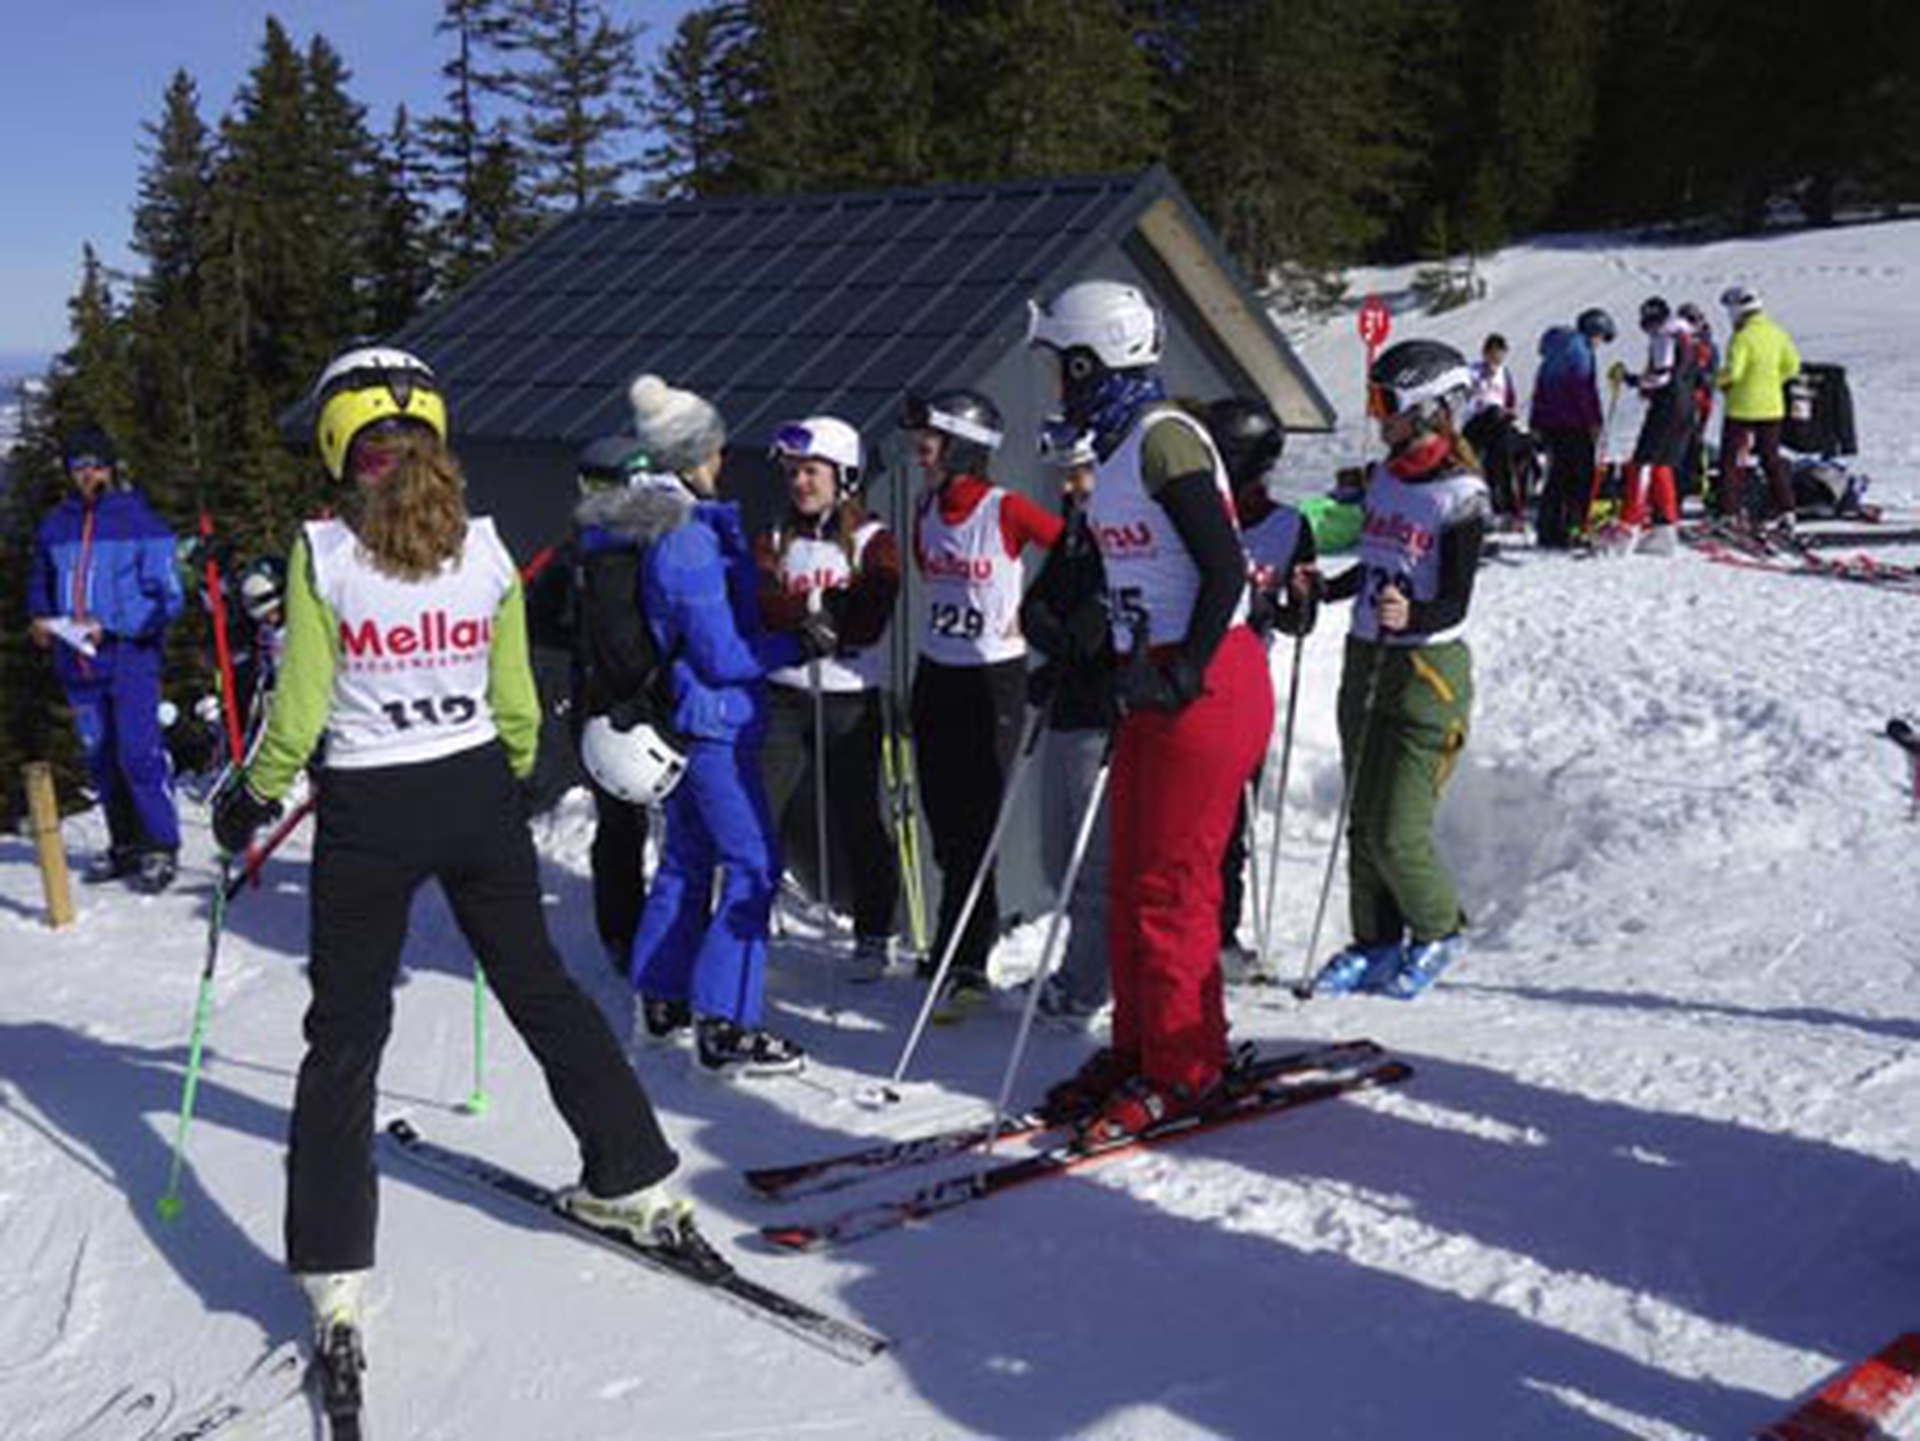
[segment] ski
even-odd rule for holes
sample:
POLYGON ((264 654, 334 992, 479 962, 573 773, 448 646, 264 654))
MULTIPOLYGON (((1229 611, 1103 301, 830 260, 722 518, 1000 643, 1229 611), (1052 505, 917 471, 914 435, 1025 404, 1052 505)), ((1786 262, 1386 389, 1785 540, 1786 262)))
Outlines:
POLYGON ((145 1434, 152 1441, 203 1441, 207 1438, 226 1435, 236 1427, 255 1420, 302 1395, 305 1387, 304 1349, 300 1342, 286 1341, 265 1352, 242 1373, 191 1412, 167 1420, 162 1426, 145 1434))
POLYGON ((175 1392, 171 1384, 162 1380, 126 1384, 120 1388, 75 1428, 60 1435, 59 1441, 142 1441, 156 1434, 173 1407, 175 1392))
POLYGON ((682 1280, 845 1361, 863 1365, 883 1353, 891 1344, 885 1337, 815 1309, 805 1303, 745 1277, 720 1253, 691 1229, 677 1247, 648 1246, 583 1223, 560 1208, 555 1190, 476 1156, 430 1142, 404 1119, 391 1122, 385 1132, 399 1154, 438 1173, 463 1181, 548 1215, 555 1225, 582 1239, 592 1241, 658 1272, 682 1280))
MULTIPOLYGON (((746 1184, 763 1197, 787 1199, 836 1191, 889 1171, 930 1164, 984 1147, 992 1127, 990 1119, 899 1139, 877 1141, 848 1151, 798 1163, 749 1169, 742 1173, 746 1184)), ((1257 1058, 1235 1072, 1235 1081, 1253 1081, 1291 1071, 1342 1064, 1383 1055, 1379 1045, 1361 1039, 1278 1056, 1257 1058)), ((1000 1140, 1019 1139, 1051 1128, 1047 1119, 1036 1110, 1006 1117, 999 1132, 1000 1140)))
POLYGON ((851 1243, 1026 1184, 1060 1175, 1118 1156, 1367 1089, 1405 1081, 1413 1072, 1405 1062, 1385 1059, 1363 1059, 1346 1066, 1277 1075, 1233 1096, 1219 1108, 1171 1119, 1139 1135, 1086 1148, 1064 1140, 976 1173, 961 1174, 925 1184, 901 1196, 855 1207, 818 1221, 770 1224, 761 1228, 761 1235, 772 1244, 791 1251, 811 1251, 851 1243))
POLYGON ((332 1327, 317 1345, 310 1372, 315 1397, 322 1415, 326 1418, 330 1441, 364 1441, 363 1412, 364 1397, 362 1377, 366 1364, 358 1328, 349 1324, 340 1324, 332 1327))
POLYGON ((1845 1371, 1791 1413, 1758 1433, 1758 1441, 1876 1441, 1881 1438, 1910 1434, 1910 1428, 1920 1417, 1920 1333, 1905 1333, 1863 1361, 1845 1371))

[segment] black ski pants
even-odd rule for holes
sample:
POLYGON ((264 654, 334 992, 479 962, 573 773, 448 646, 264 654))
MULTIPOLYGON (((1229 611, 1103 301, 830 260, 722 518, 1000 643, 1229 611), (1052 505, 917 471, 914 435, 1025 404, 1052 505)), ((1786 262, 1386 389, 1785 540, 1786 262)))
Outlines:
POLYGON ((629 972, 632 946, 646 896, 645 849, 649 831, 648 809, 610 794, 588 778, 597 818, 589 852, 597 933, 615 971, 625 980, 629 972))
MULTIPOLYGON (((879 938, 892 936, 899 887, 898 856, 881 810, 881 701, 877 689, 822 694, 830 847, 847 861, 849 875, 829 874, 834 891, 852 890, 855 936, 879 938)), ((778 833, 804 781, 819 785, 813 774, 815 754, 814 698, 811 690, 771 684, 768 727, 761 748, 761 762, 770 815, 778 833)), ((815 849, 814 837, 807 836, 806 849, 815 849)))
POLYGON ((1596 463, 1595 436, 1585 427, 1547 427, 1540 430, 1548 452, 1548 470, 1539 501, 1536 522, 1538 545, 1547 548, 1568 548, 1573 533, 1584 528, 1592 493, 1596 463))
MULTIPOLYGON (((921 658, 917 665, 911 701, 912 724, 919 765, 921 795, 941 881, 940 907, 933 956, 943 955, 991 836, 1018 747, 1026 708, 1027 669, 1024 658, 976 666, 951 666, 921 658)), ((999 931, 1000 911, 994 872, 989 868, 980 898, 956 952, 952 974, 983 979, 999 931)))
POLYGON ((545 930, 535 853, 522 799, 500 746, 492 742, 442 759, 393 767, 321 771, 310 902, 312 995, 304 1026, 308 1048, 298 1079, 291 1129, 285 1238, 290 1271, 304 1273, 365 1269, 374 1262, 377 1195, 371 1151, 378 1066, 392 1023, 392 995, 413 897, 424 881, 437 878, 504 1011, 544 1072, 552 1097, 580 1145, 585 1183, 598 1195, 622 1194, 662 1179, 678 1165, 643 1090, 600 1011, 574 984, 545 930))

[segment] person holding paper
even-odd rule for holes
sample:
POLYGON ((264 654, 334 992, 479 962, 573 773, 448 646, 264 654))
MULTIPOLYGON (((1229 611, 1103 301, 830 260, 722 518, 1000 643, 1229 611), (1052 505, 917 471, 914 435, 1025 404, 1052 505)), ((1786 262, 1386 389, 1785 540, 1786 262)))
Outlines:
POLYGON ((174 881, 180 833, 159 718, 165 630, 182 609, 183 597, 174 563, 175 539, 139 492, 116 483, 116 455, 109 436, 90 424, 68 435, 62 455, 74 491, 44 519, 37 531, 29 590, 30 635, 36 645, 49 651, 70 708, 88 775, 107 819, 109 846, 85 873, 93 883, 125 877, 136 890, 155 895, 174 881))

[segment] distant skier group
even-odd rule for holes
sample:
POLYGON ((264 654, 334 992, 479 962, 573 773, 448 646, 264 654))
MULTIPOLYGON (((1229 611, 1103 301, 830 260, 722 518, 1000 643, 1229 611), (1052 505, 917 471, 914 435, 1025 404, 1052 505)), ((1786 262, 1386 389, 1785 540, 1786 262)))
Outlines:
POLYGON ((1647 341, 1645 361, 1637 371, 1618 360, 1604 371, 1610 399, 1602 407, 1597 349, 1618 336, 1613 318, 1601 308, 1583 310, 1571 326, 1555 326, 1543 333, 1528 424, 1546 451, 1547 469, 1538 504, 1537 539, 1544 548, 1566 548, 1593 525, 1607 468, 1599 452, 1621 390, 1633 390, 1646 404, 1632 452, 1621 470, 1619 500, 1607 524, 1611 538, 1665 550, 1673 544, 1683 488, 1709 491, 1713 512, 1732 526, 1791 528, 1796 507, 1792 475, 1780 449, 1790 386, 1802 364, 1792 339, 1767 313, 1752 287, 1735 283, 1721 293, 1731 331, 1723 357, 1705 312, 1691 301, 1674 308, 1663 296, 1649 296, 1641 305, 1637 322, 1647 341), (1717 395, 1722 397, 1724 419, 1716 468, 1710 472, 1704 438, 1717 395))

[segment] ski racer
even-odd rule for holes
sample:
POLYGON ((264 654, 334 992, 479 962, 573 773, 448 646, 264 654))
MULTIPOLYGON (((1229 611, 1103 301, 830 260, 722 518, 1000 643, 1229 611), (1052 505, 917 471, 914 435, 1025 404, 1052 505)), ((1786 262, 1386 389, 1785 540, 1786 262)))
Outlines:
POLYGON ((326 367, 315 389, 318 448, 330 476, 345 485, 338 519, 307 522, 288 559, 287 643, 266 734, 255 755, 213 798, 213 831, 226 854, 243 852, 327 731, 310 892, 310 1001, 291 1124, 285 1233, 288 1265, 311 1306, 319 1351, 358 1369, 362 1293, 375 1258, 376 1180, 371 1154, 378 1068, 393 1021, 393 993, 414 893, 436 878, 514 1026, 537 1061, 582 1155, 583 1180, 563 1194, 563 1204, 585 1221, 651 1242, 690 1223, 690 1207, 662 1184, 678 1162, 603 1015, 572 981, 545 928, 537 861, 517 780, 532 771, 538 712, 526 645, 521 589, 513 561, 488 518, 467 516, 460 465, 446 444, 447 408, 429 367, 405 350, 369 346, 345 352, 326 367))
POLYGON ((1779 449, 1785 413, 1785 386, 1800 371, 1800 356, 1789 334, 1766 313, 1760 297, 1751 287, 1735 284, 1720 296, 1732 326, 1724 363, 1715 380, 1727 397, 1721 452, 1723 481, 1727 489, 1728 514, 1744 515, 1742 491, 1745 470, 1757 449, 1767 480, 1768 519, 1791 528, 1795 511, 1791 473, 1779 449))
POLYGON ((1003 422, 991 400, 974 390, 956 389, 907 399, 900 414, 926 485, 914 508, 914 561, 929 598, 911 693, 911 723, 920 762, 921 794, 943 887, 933 952, 922 965, 928 975, 952 943, 957 946, 941 1004, 960 1013, 989 994, 988 960, 1000 927, 998 895, 988 847, 1021 736, 1026 711, 1027 649, 1019 618, 1023 553, 1030 545, 1050 550, 1063 532, 1060 517, 990 481, 991 458, 1003 442, 1003 422), (962 907, 982 862, 990 862, 965 933, 954 939, 962 907))
POLYGON ((1339 698, 1339 724, 1348 798, 1351 944, 1330 959, 1313 985, 1318 992, 1370 991, 1410 1000, 1428 988, 1462 950, 1465 919, 1432 833, 1438 801, 1466 742, 1472 696, 1471 656, 1463 636, 1489 514, 1489 495, 1453 420, 1472 384, 1465 359, 1444 343, 1419 339, 1400 342, 1381 353, 1369 371, 1369 404, 1389 453, 1368 479, 1359 564, 1331 580, 1328 596, 1355 601, 1339 698))
POLYGON ((1597 443, 1605 420, 1598 394, 1596 349, 1615 340, 1616 326, 1608 312, 1590 307, 1579 314, 1574 325, 1550 327, 1538 342, 1539 362, 1529 411, 1529 428, 1542 438, 1548 452, 1547 473, 1536 512, 1537 544, 1545 549, 1566 549, 1576 532, 1584 532, 1596 473, 1597 443))
POLYGON ((1119 711, 1110 782, 1109 963, 1113 996, 1112 1041, 1047 1099, 1056 1114, 1078 1114, 1082 1137, 1091 1145, 1134 1134, 1168 1117, 1206 1108, 1222 1084, 1227 1032, 1218 952, 1222 860, 1243 788, 1264 751, 1272 725, 1273 699, 1262 647, 1247 624, 1247 561, 1235 519, 1228 475, 1202 423, 1169 401, 1157 369, 1165 342, 1162 316, 1134 285, 1088 279, 1030 306, 1029 341, 1052 364, 1064 416, 1093 435, 1097 471, 1088 516, 1106 571, 1119 711))
MULTIPOLYGON (((776 836, 816 755, 816 741, 825 748, 825 776, 815 777, 851 866, 855 945, 851 975, 858 980, 878 979, 890 963, 900 882, 898 856, 881 810, 882 696, 890 678, 884 639, 900 590, 900 553, 892 531, 868 513, 863 502, 864 452, 859 432, 842 418, 820 415, 779 426, 771 449, 785 476, 790 505, 778 525, 755 540, 761 618, 770 632, 799 632, 811 611, 825 609, 840 639, 838 652, 813 664, 784 667, 770 673, 769 725, 762 749, 762 771, 776 836), (820 690, 817 713, 813 691, 816 674, 820 690), (824 727, 824 739, 815 735, 816 716, 824 727)), ((826 857, 817 857, 818 875, 830 875, 826 857)))
POLYGON ((1639 325, 1648 338, 1647 364, 1637 373, 1628 372, 1622 362, 1615 362, 1610 374, 1621 383, 1631 386, 1647 404, 1628 468, 1619 524, 1630 531, 1644 531, 1650 524, 1666 533, 1661 545, 1671 544, 1671 529, 1679 519, 1676 472, 1684 463, 1695 419, 1695 354, 1692 331, 1661 296, 1653 296, 1641 303, 1639 325))

